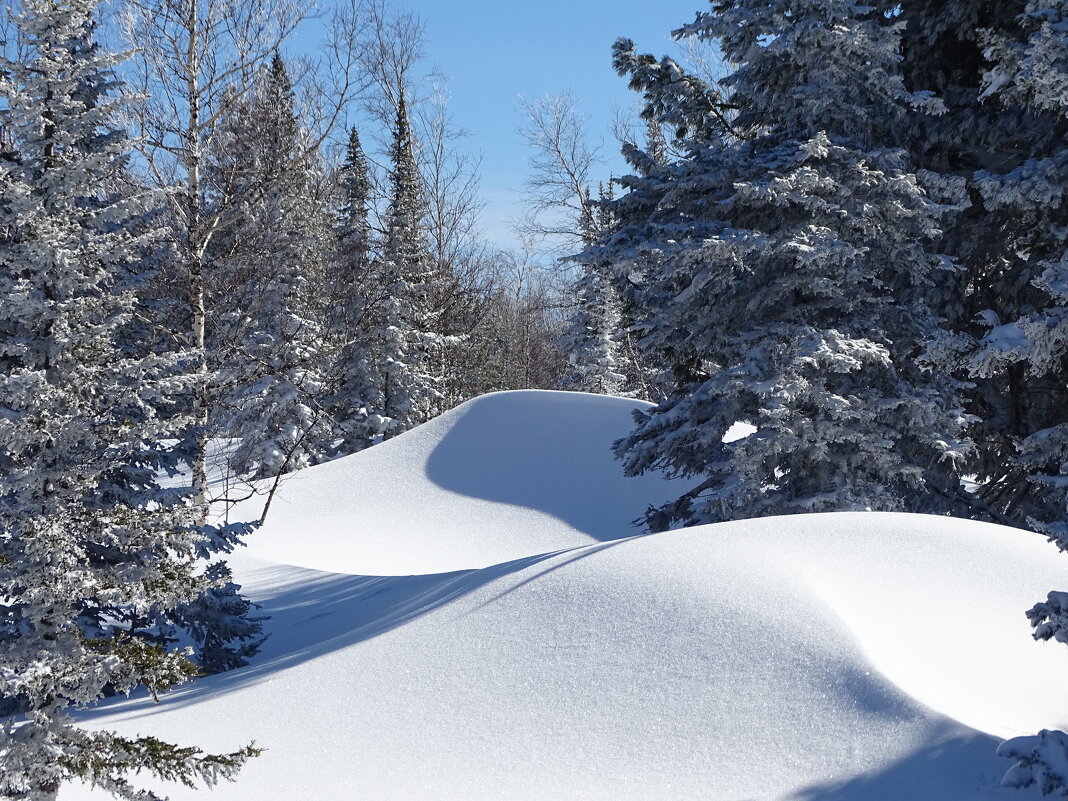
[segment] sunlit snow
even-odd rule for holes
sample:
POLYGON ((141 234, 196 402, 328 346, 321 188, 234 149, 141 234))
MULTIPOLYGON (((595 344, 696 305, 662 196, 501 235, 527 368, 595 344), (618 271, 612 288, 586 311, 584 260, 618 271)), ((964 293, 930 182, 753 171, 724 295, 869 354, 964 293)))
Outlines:
MULTIPOLYGON (((942 518, 861 513, 762 519, 638 537, 628 521, 686 489, 687 484, 622 478, 607 449, 628 427, 632 401, 573 394, 522 391, 486 396, 370 451, 304 471, 283 486, 266 526, 233 561, 237 578, 270 616, 271 637, 251 667, 197 682, 153 704, 145 700, 116 702, 86 717, 86 723, 228 750, 252 740, 267 749, 238 779, 206 796, 225 801, 289 801, 293 799, 788 799, 814 801, 1033 799, 1039 795, 998 788, 1009 763, 993 754, 1000 737, 1068 725, 1068 649, 1032 641, 1023 611, 1053 588, 1068 589, 1068 560, 1038 536, 1004 528, 942 518)), ((68 788, 61 801, 90 798, 88 789, 68 788)), ((194 798, 194 792, 175 787, 172 799, 194 798)))

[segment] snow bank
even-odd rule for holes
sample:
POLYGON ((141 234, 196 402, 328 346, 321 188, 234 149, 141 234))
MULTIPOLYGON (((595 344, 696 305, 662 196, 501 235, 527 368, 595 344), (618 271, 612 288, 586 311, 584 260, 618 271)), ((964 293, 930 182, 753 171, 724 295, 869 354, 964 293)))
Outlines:
MULTIPOLYGON (((281 801, 299 797, 379 799, 800 799, 830 801, 1029 799, 1039 796, 997 787, 1010 762, 994 755, 998 737, 1068 725, 1068 685, 1049 680, 1064 671, 1068 650, 1031 641, 1023 611, 1053 587, 1068 587, 1068 561, 1039 537, 984 524, 908 515, 848 514, 762 519, 619 540, 584 511, 590 507, 623 524, 666 489, 655 481, 637 484, 591 472, 615 467, 597 459, 623 423, 626 401, 549 393, 490 396, 383 446, 311 472, 286 486, 286 510, 237 562, 239 577, 271 617, 272 636, 253 667, 201 681, 155 705, 143 700, 116 703, 93 714, 92 723, 227 750, 253 739, 268 749, 236 782, 209 796, 230 801, 281 801), (362 575, 347 568, 364 561, 417 575, 362 575), (428 573, 415 567, 464 565, 473 569, 428 573), (390 476, 410 482, 404 492, 389 489, 390 476), (359 503, 365 483, 376 488, 371 502, 359 503), (581 478, 594 498, 571 491, 581 478), (455 550, 441 542, 462 536, 455 550)), ((61 792, 61 801, 90 797, 77 787, 61 792)), ((179 787, 172 798, 195 797, 179 787)))
POLYGON ((300 472, 282 484, 263 528, 256 536, 255 553, 276 561, 334 571, 382 575, 438 572, 487 566, 523 557, 636 534, 633 522, 651 505, 661 505, 685 490, 658 476, 625 478, 609 446, 632 427, 631 410, 650 405, 637 401, 576 393, 527 391, 497 393, 477 398, 408 433, 358 454, 300 472))

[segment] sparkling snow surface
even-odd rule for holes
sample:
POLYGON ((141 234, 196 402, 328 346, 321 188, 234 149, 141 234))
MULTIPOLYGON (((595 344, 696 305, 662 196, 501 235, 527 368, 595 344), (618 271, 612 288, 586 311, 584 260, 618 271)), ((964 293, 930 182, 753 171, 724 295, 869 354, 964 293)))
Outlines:
MULTIPOLYGON (((526 392, 486 396, 383 446, 304 472, 284 486, 267 526, 233 562, 239 580, 270 616, 271 637, 252 666, 175 691, 159 704, 124 700, 86 717, 89 723, 227 751, 252 740, 269 750, 247 767, 239 781, 202 796, 180 787, 169 791, 174 799, 285 801, 296 799, 668 799, 840 801, 1032 800, 1041 796, 997 787, 1010 763, 993 755, 999 738, 1068 724, 1068 648, 1032 642, 1023 612, 1053 588, 1068 589, 1068 559, 1038 536, 984 524, 908 515, 845 514, 763 519, 626 539, 629 519, 685 486, 621 478, 606 449, 629 425, 630 401, 562 393, 526 392)), ((60 801, 101 796, 68 787, 60 801)))
POLYGON ((400 575, 486 567, 506 561, 635 534, 633 523, 651 505, 661 505, 686 491, 686 482, 669 482, 658 476, 625 478, 609 447, 632 428, 631 410, 645 404, 623 399, 581 394, 531 391, 522 393, 498 393, 473 400, 404 435, 347 458, 297 473, 282 486, 252 549, 259 556, 285 563, 349 573, 400 575))

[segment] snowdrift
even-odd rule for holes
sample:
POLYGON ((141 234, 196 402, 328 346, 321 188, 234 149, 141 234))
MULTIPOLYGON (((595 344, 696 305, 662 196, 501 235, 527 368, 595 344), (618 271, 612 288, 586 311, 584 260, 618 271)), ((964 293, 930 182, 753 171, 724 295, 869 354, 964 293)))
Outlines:
MULTIPOLYGON (((777 799, 835 801, 1025 799, 1041 797, 997 787, 1009 763, 993 755, 999 738, 1068 724, 1068 686, 1062 680, 1068 649, 1032 642, 1023 611, 1052 588, 1068 588, 1068 561, 1037 536, 984 524, 910 515, 846 514, 764 519, 636 537, 627 522, 677 490, 659 479, 622 479, 606 448, 626 429, 631 401, 556 393, 505 393, 482 398, 387 444, 302 474, 284 487, 279 512, 234 563, 240 581, 271 617, 271 637, 253 666, 176 690, 157 705, 143 699, 111 703, 87 715, 87 723, 229 750, 251 740, 268 749, 234 784, 218 787, 209 797, 237 801, 280 801, 299 797, 374 799, 777 799)), ((86 788, 67 788, 62 801, 99 797, 86 788)), ((168 789, 174 799, 194 798, 192 790, 168 789)))
POLYGON ((530 391, 488 395, 471 401, 410 432, 358 454, 297 473, 281 487, 253 549, 258 555, 281 562, 342 572, 380 575, 439 572, 492 565, 518 558, 633 535, 637 530, 633 523, 649 506, 665 503, 685 490, 659 476, 625 478, 610 451, 611 443, 631 430, 633 408, 649 405, 630 400, 573 393, 530 391))

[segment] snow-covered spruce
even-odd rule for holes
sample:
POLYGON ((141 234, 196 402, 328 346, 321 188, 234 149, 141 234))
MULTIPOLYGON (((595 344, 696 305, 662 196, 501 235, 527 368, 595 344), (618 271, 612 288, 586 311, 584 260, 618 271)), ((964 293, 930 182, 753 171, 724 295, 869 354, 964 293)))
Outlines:
MULTIPOLYGON (((976 496, 997 520, 1042 531, 1063 548, 1068 544, 1068 387, 1063 380, 1068 364, 1068 194, 1068 150, 1064 140, 1068 125, 1068 4, 1061 0, 1021 0, 992 4, 974 0, 955 0, 933 6, 920 0, 903 0, 899 10, 906 23, 902 68, 911 89, 938 93, 945 109, 941 115, 913 117, 909 130, 910 147, 931 192, 960 197, 957 210, 944 221, 940 246, 961 269, 930 296, 956 334, 946 348, 931 354, 940 367, 968 378, 967 408, 976 415, 970 432, 978 444, 976 496)), ((1019 761, 1006 777, 1006 785, 1022 787, 1037 783, 1046 794, 1068 790, 1068 772, 1063 733, 1045 732, 1035 737, 1011 740, 999 753, 1019 761)), ((1054 592, 1028 612, 1036 638, 1064 640, 1064 593, 1054 592)))
MULTIPOLYGON (((570 368, 558 384, 561 389, 648 399, 661 396, 657 386, 660 369, 652 366, 653 362, 636 348, 630 318, 624 311, 623 300, 611 277, 601 266, 590 261, 580 260, 578 276, 572 284, 575 307, 568 319, 566 329, 556 344, 567 357, 570 368)), ((586 248, 607 235, 614 225, 613 203, 614 193, 611 182, 607 187, 601 185, 597 201, 587 200, 583 206, 582 237, 586 248)))
POLYGON ((1068 1, 1032 0, 1009 30, 985 31, 985 56, 994 66, 984 74, 984 102, 995 105, 1007 120, 1023 118, 1030 124, 1013 137, 1024 156, 1000 161, 999 169, 978 170, 974 180, 993 229, 1005 218, 1017 221, 1000 235, 999 269, 1005 273, 999 298, 980 312, 989 327, 972 358, 972 371, 979 377, 1005 385, 1001 402, 1014 404, 1008 414, 990 415, 992 422, 1001 426, 997 456, 1001 466, 982 491, 1014 523, 1033 527, 1055 538, 1068 536, 1068 387, 1062 379, 1068 366, 1068 148, 1065 138, 1068 124, 1068 1))
POLYGON ((430 297, 433 268, 423 237, 421 225, 424 214, 423 185, 415 155, 413 137, 403 89, 399 99, 391 151, 390 200, 386 216, 386 235, 381 259, 375 269, 386 295, 372 335, 379 360, 378 371, 381 376, 385 437, 392 437, 429 419, 439 412, 441 373, 436 367, 447 342, 436 331, 430 297))
POLYGON ((1002 780, 1002 786, 1022 789, 1037 785, 1044 796, 1051 795, 1068 798, 1068 784, 1064 781, 1068 771, 1068 735, 1060 731, 1042 730, 1036 735, 1016 737, 1006 741, 998 748, 998 755, 1017 761, 1002 780))
POLYGON ((370 215, 372 189, 368 164, 356 129, 352 127, 339 178, 340 206, 335 228, 336 245, 330 264, 331 307, 328 311, 330 330, 336 341, 334 360, 330 373, 332 390, 325 402, 339 441, 337 452, 343 455, 357 452, 369 446, 383 435, 386 422, 384 415, 384 387, 377 369, 379 354, 374 335, 376 319, 387 297, 373 269, 370 215))
POLYGON ((622 318, 616 289, 607 277, 589 268, 574 284, 577 305, 568 322, 568 328, 557 344, 567 354, 570 369, 560 382, 560 389, 619 396, 626 394, 627 376, 622 372, 624 368, 619 340, 621 335, 622 318))
POLYGON ((959 268, 931 289, 931 300, 955 336, 931 356, 938 366, 968 380, 967 410, 977 416, 969 430, 979 447, 973 469, 977 477, 977 496, 993 519, 1019 526, 1042 528, 1065 518, 1064 492, 1042 478, 1058 473, 1059 427, 1067 422, 1068 392, 1063 381, 1065 335, 1056 275, 1064 252, 1068 217, 1065 136, 1068 124, 1058 92, 1065 80, 1064 2, 1014 0, 992 4, 976 0, 955 0, 935 6, 918 0, 906 0, 899 5, 904 24, 902 70, 910 90, 938 94, 943 113, 912 116, 906 129, 908 145, 925 189, 957 205, 943 221, 939 247, 959 268))
POLYGON ((1027 614, 1035 630, 1034 635, 1035 639, 1045 640, 1054 639, 1059 642, 1068 643, 1068 593, 1064 592, 1053 591, 1048 594, 1046 602, 1036 604, 1027 614))
POLYGON ((218 323, 209 342, 210 358, 216 369, 213 415, 220 433, 239 442, 230 459, 236 474, 258 478, 271 477, 323 460, 332 448, 333 432, 320 401, 324 393, 326 360, 315 288, 322 274, 330 230, 314 193, 314 171, 306 135, 296 116, 294 90, 280 56, 259 74, 249 97, 232 105, 215 143, 209 169, 215 204, 221 209, 233 208, 214 240, 209 307, 218 323))
POLYGON ((665 355, 673 365, 679 389, 658 407, 638 414, 638 428, 615 446, 629 474, 660 468, 699 480, 681 499, 649 514, 652 528, 773 514, 850 509, 941 511, 962 507, 958 467, 970 450, 956 384, 922 368, 916 359, 939 325, 923 294, 944 260, 933 248, 943 210, 924 193, 894 135, 903 119, 932 100, 906 91, 898 70, 898 31, 876 9, 853 2, 720 2, 678 34, 716 40, 736 70, 726 81, 734 116, 675 65, 636 54, 626 39, 615 45, 616 68, 644 93, 647 108, 676 129, 688 158, 662 167, 635 149, 630 154, 639 174, 621 180, 629 191, 616 203, 616 229, 587 252, 586 260, 614 273, 638 310, 643 346, 665 355), (752 423, 757 432, 727 444, 722 438, 737 420, 752 423))
POLYGON ((145 629, 159 612, 196 598, 210 582, 195 572, 198 510, 183 491, 159 489, 153 475, 170 459, 161 441, 177 436, 186 420, 158 416, 152 402, 183 387, 173 358, 128 356, 117 343, 134 307, 131 295, 114 290, 149 235, 135 220, 142 203, 111 194, 125 162, 123 134, 110 123, 123 101, 116 93, 115 59, 93 41, 95 0, 25 0, 15 22, 27 57, 4 62, 0 77, 4 127, 12 138, 0 161, 0 262, 0 365, 0 695, 16 700, 24 715, 6 722, 0 735, 0 797, 52 801, 64 783, 78 777, 125 799, 155 799, 131 785, 129 775, 142 771, 180 781, 213 783, 233 776, 254 749, 213 756, 143 736, 131 738, 76 727, 70 713, 108 694, 145 686, 154 694, 190 677, 197 669, 186 656, 154 642, 145 629))

